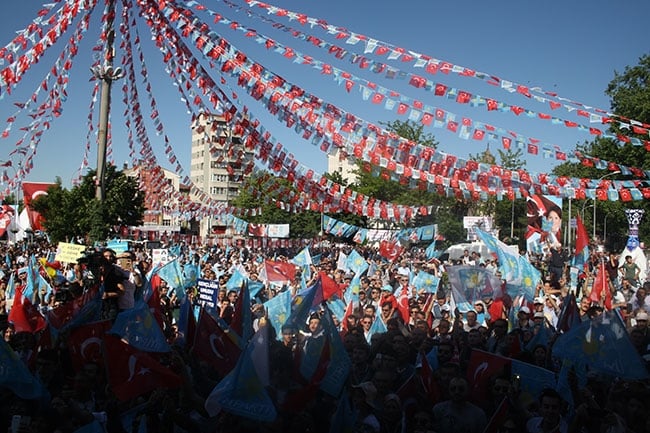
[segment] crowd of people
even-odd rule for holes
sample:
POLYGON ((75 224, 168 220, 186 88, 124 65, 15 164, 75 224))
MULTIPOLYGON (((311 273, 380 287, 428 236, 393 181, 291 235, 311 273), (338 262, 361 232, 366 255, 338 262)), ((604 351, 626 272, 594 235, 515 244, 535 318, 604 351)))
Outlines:
MULTIPOLYGON (((37 398, 21 397, 5 373, 0 374, 0 429, 23 432, 66 432, 85 431, 128 432, 333 432, 344 431, 384 433, 467 432, 650 432, 648 378, 616 377, 593 366, 570 368, 562 389, 558 379, 554 386, 531 386, 534 380, 513 367, 531 366, 558 378, 567 361, 553 355, 553 345, 568 331, 571 302, 576 306, 573 325, 601 320, 607 312, 615 312, 624 325, 631 345, 645 367, 650 359, 648 321, 650 283, 625 259, 592 251, 592 261, 606 261, 612 306, 590 296, 593 277, 587 267, 577 294, 569 289, 566 257, 560 270, 544 268, 533 301, 507 293, 473 299, 471 307, 462 311, 455 304, 446 274, 450 266, 480 267, 500 277, 498 260, 468 252, 457 260, 427 259, 423 249, 411 248, 394 261, 386 260, 376 248, 344 245, 311 246, 313 261, 307 270, 296 265, 296 277, 285 285, 267 282, 262 268, 266 259, 290 263, 301 249, 175 245, 180 264, 197 263, 201 278, 217 283, 215 308, 202 308, 197 286, 177 288, 172 281, 156 280, 152 253, 139 245, 120 253, 107 248, 96 248, 78 263, 56 263, 56 247, 44 241, 32 244, 4 245, 0 252, 6 259, 0 268, 0 318, 4 341, 47 391, 37 398), (143 302, 160 315, 158 321, 170 351, 155 355, 156 365, 174 375, 145 392, 130 391, 128 399, 109 377, 118 366, 97 360, 80 363, 70 335, 88 323, 69 318, 62 329, 55 329, 51 321, 62 306, 76 302, 78 314, 96 286, 101 286, 101 312, 91 320, 115 322, 143 302), (268 381, 264 387, 276 414, 270 421, 225 409, 215 411, 207 402, 239 360, 207 359, 199 353, 183 314, 184 303, 190 303, 194 320, 207 313, 223 327, 237 330, 245 307, 254 332, 267 327, 272 337, 268 349, 268 381), (294 301, 320 278, 328 278, 337 285, 332 299, 352 299, 345 293, 355 285, 355 274, 342 266, 341 254, 349 255, 354 248, 370 266, 358 279, 354 300, 346 303, 344 314, 332 314, 325 301, 315 306, 303 323, 288 323, 275 331, 264 304, 288 291, 294 301), (339 394, 324 392, 321 381, 334 356, 324 350, 310 375, 303 375, 306 356, 328 331, 330 316, 350 365, 339 394), (53 290, 37 289, 29 299, 46 321, 33 332, 16 329, 9 311, 24 288, 31 256, 45 264, 39 268, 53 290), (241 303, 242 293, 227 284, 235 273, 245 276, 249 283, 262 285, 248 306, 241 303), (441 278, 437 289, 416 289, 412 282, 420 271, 441 278), (485 362, 490 374, 478 381, 478 362, 485 362), (42 268, 55 267, 51 276, 42 268), (16 414, 22 421, 12 427, 16 414)), ((125 373, 124 382, 133 380, 135 369, 125 373)))

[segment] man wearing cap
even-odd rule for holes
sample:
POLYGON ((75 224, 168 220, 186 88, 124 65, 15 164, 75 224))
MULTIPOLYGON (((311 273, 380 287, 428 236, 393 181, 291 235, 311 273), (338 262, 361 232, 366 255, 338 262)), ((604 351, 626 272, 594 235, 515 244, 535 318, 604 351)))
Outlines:
POLYGON ((529 306, 523 305, 519 310, 517 314, 517 320, 516 318, 515 328, 522 329, 532 329, 532 323, 530 317, 531 312, 529 306))

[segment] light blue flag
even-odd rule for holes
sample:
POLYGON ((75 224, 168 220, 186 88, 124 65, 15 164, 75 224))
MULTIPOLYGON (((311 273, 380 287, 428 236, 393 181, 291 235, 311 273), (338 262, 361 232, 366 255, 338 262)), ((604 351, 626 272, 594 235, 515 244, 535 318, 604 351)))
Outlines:
POLYGON ((321 279, 319 277, 313 285, 306 289, 304 295, 297 295, 292 302, 292 310, 291 314, 287 320, 288 323, 298 330, 303 329, 312 310, 320 304, 323 299, 323 295, 321 279))
POLYGON ((178 261, 178 259, 174 259, 165 264, 158 269, 157 273, 161 278, 165 280, 170 287, 174 289, 176 294, 179 299, 183 299, 185 297, 183 272, 178 261))
POLYGON ((521 278, 520 287, 521 292, 527 301, 534 302, 536 288, 538 283, 541 279, 541 272, 533 266, 525 257, 520 255, 518 263, 519 265, 519 273, 521 278))
POLYGON ((118 335, 129 344, 134 347, 145 352, 155 352, 162 353, 169 352, 171 349, 167 342, 162 330, 150 310, 147 304, 143 302, 137 304, 134 308, 119 313, 109 333, 118 335))
POLYGON ((373 322, 366 337, 366 339, 369 345, 371 342, 372 336, 375 334, 383 333, 387 332, 387 328, 385 324, 381 318, 380 317, 376 317, 373 321, 373 322))
POLYGON ((181 245, 179 244, 175 245, 174 245, 168 248, 168 252, 170 257, 174 257, 176 258, 181 256, 181 245))
POLYGON ((365 259, 362 255, 358 253, 356 249, 353 249, 348 256, 346 260, 346 267, 354 272, 355 276, 357 275, 361 275, 369 269, 369 265, 365 259))
POLYGON ((345 313, 346 307, 346 303, 335 295, 330 298, 327 301, 328 306, 334 317, 336 317, 339 321, 339 322, 343 320, 345 313))
POLYGON ((183 266, 184 288, 186 289, 197 285, 198 280, 201 276, 200 267, 199 265, 194 263, 188 262, 183 266))
POLYGON ((425 249, 425 254, 427 259, 430 260, 434 258, 436 258, 440 255, 441 251, 436 251, 436 240, 432 240, 434 241, 425 249))
POLYGON ((235 290, 239 292, 246 278, 238 269, 234 269, 233 273, 229 279, 226 284, 226 288, 229 290, 235 290))
POLYGON ((312 256, 312 264, 316 265, 316 266, 320 265, 322 255, 321 254, 317 254, 319 255, 312 256))
POLYGON ((516 250, 499 240, 494 236, 477 228, 475 231, 477 235, 484 243, 487 246, 488 250, 496 254, 499 262, 499 269, 502 274, 502 278, 509 281, 519 278, 519 255, 516 250))
POLYGON ((15 295, 15 284, 16 286, 15 280, 16 276, 14 271, 11 271, 9 277, 8 284, 7 282, 6 299, 8 300, 13 299, 15 295))
POLYGON ((350 283, 346 289, 344 294, 344 298, 346 303, 353 303, 353 305, 357 305, 359 303, 360 281, 361 276, 355 274, 352 279, 350 283))
POLYGON ((263 304, 268 313, 268 319, 275 330, 279 341, 282 337, 282 326, 285 324, 291 313, 291 294, 290 290, 286 290, 281 292, 263 304))
POLYGON ((541 345, 547 347, 549 340, 552 335, 552 331, 545 324, 536 326, 537 331, 525 346, 525 350, 529 352, 533 352, 536 346, 541 345))
POLYGON ((557 384, 555 373, 551 371, 535 365, 514 359, 511 359, 511 375, 514 377, 519 376, 520 382, 520 387, 521 391, 529 394, 536 400, 538 399, 543 389, 548 388, 555 389, 557 384))
POLYGON ((273 401, 269 396, 265 388, 268 384, 268 372, 263 370, 268 368, 268 352, 263 352, 268 349, 268 337, 265 342, 264 334, 268 335, 268 330, 263 325, 253 337, 240 357, 234 369, 217 384, 205 401, 205 408, 208 414, 212 417, 216 416, 221 410, 225 410, 232 414, 256 421, 265 422, 272 422, 276 420, 277 414, 273 401))
POLYGON ((107 242, 107 248, 112 250, 116 253, 118 254, 127 251, 129 247, 129 244, 127 240, 118 239, 114 239, 107 242))
POLYGON ((433 239, 436 231, 437 231, 437 225, 433 224, 435 225, 431 225, 423 226, 420 229, 420 240, 425 241, 429 241, 433 239))
POLYGON ((45 302, 46 301, 48 296, 52 293, 52 288, 50 284, 46 281, 40 273, 39 272, 37 280, 38 284, 38 292, 40 297, 40 293, 44 292, 45 293, 43 301, 45 302))
POLYGON ((2 339, 0 339, 0 369, 0 386, 8 388, 12 391, 19 397, 23 399, 30 400, 40 399, 48 396, 48 392, 41 383, 29 370, 19 357, 7 343, 2 339))
POLYGON ((254 281, 249 279, 248 281, 248 285, 251 298, 255 298, 264 288, 264 284, 260 281, 256 280, 254 281))
POLYGON ((413 276, 412 284, 418 291, 423 290, 428 293, 437 293, 438 287, 439 286, 440 278, 436 276, 423 271, 419 271, 413 276))
POLYGON ((324 331, 328 336, 327 340, 330 345, 330 357, 325 376, 320 384, 320 389, 326 393, 333 397, 339 397, 343 389, 348 378, 352 363, 341 338, 340 334, 334 324, 330 311, 326 305, 325 312, 322 317, 322 322, 324 331))
POLYGON ((299 252, 296 256, 289 260, 289 262, 294 264, 300 267, 304 267, 312 264, 312 260, 309 248, 305 247, 304 249, 299 252))
POLYGON ((642 359, 635 349, 631 342, 625 326, 615 312, 606 310, 602 315, 592 320, 587 320, 578 324, 559 336, 552 348, 553 356, 570 359, 577 364, 582 362, 590 370, 627 380, 643 380, 648 378, 648 372, 642 359))
POLYGON ((33 302, 35 293, 37 293, 38 289, 38 278, 39 274, 36 259, 34 255, 31 255, 28 261, 26 272, 26 280, 25 287, 23 290, 23 297, 33 302))
POLYGON ((177 344, 181 347, 185 347, 194 343, 191 341, 189 342, 187 341, 189 325, 190 325, 190 320, 194 320, 193 313, 193 307, 191 302, 187 296, 186 298, 182 300, 180 305, 179 318, 177 324, 178 329, 174 344, 177 344))

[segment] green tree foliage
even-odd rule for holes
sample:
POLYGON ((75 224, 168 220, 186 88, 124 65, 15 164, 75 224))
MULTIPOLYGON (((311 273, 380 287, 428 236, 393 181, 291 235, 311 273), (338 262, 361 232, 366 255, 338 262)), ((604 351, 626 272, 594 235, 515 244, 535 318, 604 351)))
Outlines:
MULTIPOLYGON (((466 236, 462 223, 462 217, 467 214, 468 203, 453 197, 444 197, 435 192, 430 190, 426 182, 415 181, 411 179, 402 179, 401 182, 390 180, 390 173, 385 169, 378 167, 373 167, 369 164, 360 162, 355 173, 357 177, 353 189, 369 197, 388 202, 411 206, 432 206, 433 210, 432 216, 418 216, 405 225, 411 227, 437 223, 439 231, 447 240, 442 244, 453 244, 464 240, 466 236)), ((436 148, 438 144, 433 135, 424 132, 422 125, 412 121, 396 121, 381 123, 386 129, 408 140, 430 147, 436 148)), ((389 222, 390 228, 400 228, 404 226, 389 222)))
POLYGON ((96 199, 95 172, 91 171, 84 176, 81 183, 70 190, 63 188, 59 177, 54 185, 48 189, 48 195, 41 196, 32 203, 34 209, 42 214, 45 219, 45 229, 53 242, 68 241, 74 237, 81 237, 90 241, 102 241, 114 235, 113 227, 124 225, 130 226, 142 224, 142 219, 144 212, 144 193, 139 191, 137 179, 128 176, 113 166, 108 166, 106 172, 106 197, 103 203, 96 199))
MULTIPOLYGON (((320 228, 320 212, 307 211, 296 213, 289 212, 278 207, 277 203, 286 202, 286 197, 280 197, 276 191, 265 191, 265 198, 269 199, 262 202, 251 194, 250 190, 254 189, 258 189, 263 185, 264 179, 272 175, 265 172, 261 172, 248 177, 245 181, 240 193, 232 202, 233 206, 243 210, 261 208, 261 214, 242 218, 249 222, 260 224, 290 224, 290 236, 293 238, 312 238, 318 235, 320 228)), ((293 190, 294 189, 290 182, 284 179, 277 179, 282 186, 293 190)))
MULTIPOLYGON (((610 98, 612 111, 623 119, 632 119, 646 124, 650 123, 650 55, 645 55, 639 59, 638 65, 626 67, 622 73, 615 72, 613 80, 608 84, 605 92, 610 98)), ((642 240, 650 235, 650 207, 646 200, 625 202, 619 201, 597 201, 596 229, 597 235, 601 239, 606 234, 605 245, 607 249, 618 250, 624 248, 628 234, 628 226, 624 209, 637 208, 646 210, 639 229, 639 236, 642 240)), ((596 138, 594 141, 577 144, 576 151, 629 167, 636 167, 646 170, 650 169, 650 153, 642 146, 636 146, 629 143, 622 145, 610 139, 596 138)), ((566 163, 556 167, 553 171, 554 175, 594 179, 606 176, 606 180, 617 179, 622 180, 633 178, 619 174, 612 175, 612 170, 602 170, 576 163, 566 163)), ((591 236, 593 229, 593 201, 588 200, 571 200, 572 217, 584 209, 583 223, 591 236)), ((637 135, 630 125, 623 120, 623 124, 616 122, 610 123, 610 132, 615 133, 647 140, 647 135, 637 135)), ((569 201, 565 199, 564 214, 567 215, 569 201)), ((650 180, 640 186, 650 186, 650 180)))

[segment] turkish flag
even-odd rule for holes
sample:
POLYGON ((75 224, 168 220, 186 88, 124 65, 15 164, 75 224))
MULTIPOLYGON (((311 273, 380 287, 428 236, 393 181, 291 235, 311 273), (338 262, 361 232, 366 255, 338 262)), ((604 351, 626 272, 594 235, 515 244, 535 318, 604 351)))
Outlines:
POLYGON ((467 369, 467 379, 470 386, 470 394, 473 400, 478 402, 485 401, 488 395, 489 379, 503 372, 509 373, 511 363, 511 359, 481 350, 473 349, 471 353, 469 363, 467 369))
POLYGON ((222 377, 229 373, 235 366, 241 354, 241 349, 235 341, 234 337, 220 327, 216 320, 206 311, 202 308, 196 330, 193 351, 194 354, 215 368, 222 377))
POLYGON ((292 282, 295 278, 296 272, 296 268, 294 264, 286 262, 280 261, 269 260, 265 260, 265 266, 266 278, 268 281, 281 282, 292 282))
POLYGON ((165 329, 164 320, 164 316, 162 311, 162 307, 159 294, 159 288, 161 284, 161 279, 158 273, 154 273, 151 277, 150 281, 151 289, 151 294, 147 302, 150 311, 156 320, 161 329, 165 329))
POLYGON ((110 320, 104 320, 83 325, 71 331, 68 340, 68 344, 71 361, 75 371, 80 371, 84 364, 89 363, 96 363, 101 366, 105 365, 101 349, 103 337, 112 325, 110 320))
POLYGON ((323 299, 328 300, 332 296, 336 294, 340 298, 344 297, 342 296, 343 288, 326 273, 320 270, 319 274, 321 281, 323 293, 323 299))
MULTIPOLYGON (((56 329, 60 329, 78 315, 87 304, 94 301, 99 303, 99 286, 95 285, 78 297, 69 302, 64 303, 57 307, 47 312, 47 319, 50 325, 56 329)), ((93 312, 92 309, 89 314, 93 312)))
POLYGON ((107 369, 108 382, 115 396, 122 401, 126 401, 159 388, 179 388, 182 383, 181 377, 149 355, 136 349, 116 336, 108 334, 103 337, 107 369))
POLYGON ((608 310, 612 310, 612 298, 609 286, 609 278, 605 268, 605 263, 601 259, 598 269, 589 297, 592 302, 602 305, 608 310))
POLYGON ((380 243, 379 252, 380 255, 385 258, 392 262, 401 254, 402 250, 397 241, 382 240, 380 243))
POLYGON ((397 308, 405 324, 409 323, 410 316, 409 297, 409 286, 403 286, 399 289, 400 291, 397 297, 397 308))
POLYGON ((34 334, 46 328, 47 323, 44 317, 32 303, 28 299, 23 296, 23 291, 24 287, 21 286, 16 288, 14 299, 14 303, 8 315, 8 322, 13 324, 16 333, 25 332, 34 334))
POLYGON ((7 228, 10 226, 11 222, 14 218, 14 211, 13 207, 6 205, 2 205, 0 208, 0 236, 3 236, 5 233, 7 228))
POLYGON ((43 230, 43 224, 44 220, 40 213, 36 212, 31 209, 31 203, 41 195, 47 195, 47 190, 50 186, 54 186, 54 183, 32 182, 22 182, 23 190, 23 197, 24 205, 27 210, 30 226, 34 230, 43 230))

